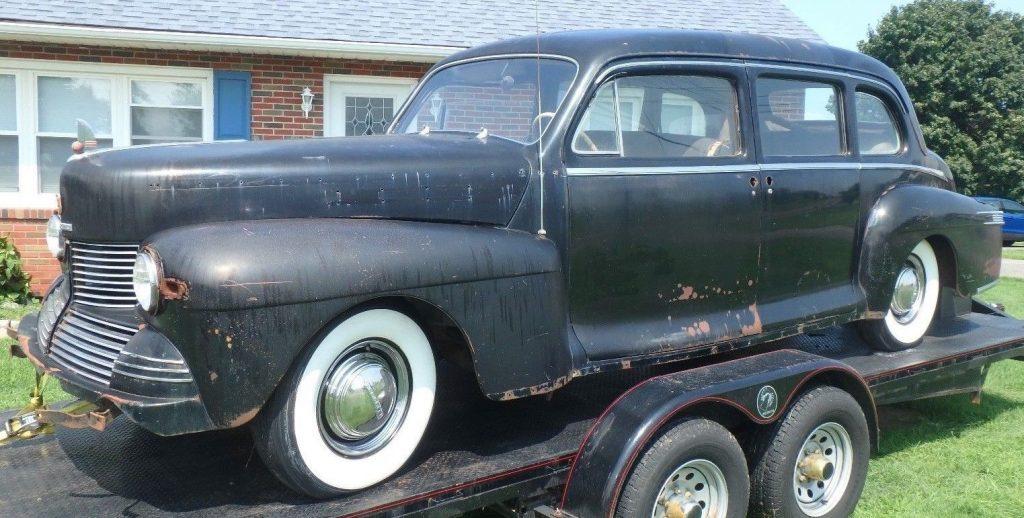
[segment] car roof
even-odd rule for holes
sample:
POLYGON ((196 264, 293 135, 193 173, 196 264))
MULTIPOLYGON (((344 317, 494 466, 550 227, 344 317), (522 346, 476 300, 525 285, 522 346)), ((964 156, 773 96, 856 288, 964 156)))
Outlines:
POLYGON ((602 29, 556 32, 510 39, 475 47, 455 54, 438 63, 438 67, 461 60, 511 54, 548 54, 567 57, 579 63, 582 72, 602 66, 612 60, 642 56, 679 56, 763 61, 829 67, 871 76, 885 81, 905 95, 905 90, 896 74, 883 63, 867 55, 808 40, 719 31, 658 29, 602 29))

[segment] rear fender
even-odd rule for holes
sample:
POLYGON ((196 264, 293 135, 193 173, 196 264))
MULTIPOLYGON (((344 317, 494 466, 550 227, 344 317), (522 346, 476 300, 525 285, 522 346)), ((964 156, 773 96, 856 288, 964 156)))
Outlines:
POLYGON ((998 279, 1000 264, 1000 226, 992 224, 992 208, 963 195, 942 189, 919 185, 902 185, 889 190, 879 198, 868 214, 859 264, 858 280, 865 295, 868 317, 880 319, 888 308, 896 275, 903 262, 917 244, 925 239, 935 240, 932 245, 948 249, 955 269, 955 286, 951 286, 959 297, 970 297, 981 287, 998 279))

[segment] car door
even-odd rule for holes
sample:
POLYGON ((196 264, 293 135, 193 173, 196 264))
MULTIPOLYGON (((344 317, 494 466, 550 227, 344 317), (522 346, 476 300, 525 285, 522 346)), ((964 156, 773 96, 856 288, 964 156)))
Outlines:
POLYGON ((742 66, 658 63, 619 65, 581 108, 566 145, 569 224, 568 242, 570 315, 574 331, 591 359, 616 358, 675 349, 753 333, 760 328, 754 310, 762 213, 761 179, 749 145, 748 99, 743 93, 746 81, 742 66))
POLYGON ((818 72, 753 66, 750 71, 757 117, 758 154, 764 176, 766 192, 766 212, 758 302, 765 330, 783 328, 824 317, 855 310, 860 298, 854 282, 860 213, 860 169, 847 138, 845 80, 841 77, 818 72))
POLYGON ((1024 240, 1024 205, 1018 202, 1011 200, 1001 200, 1001 207, 1004 212, 1003 240, 1007 242, 1024 240))

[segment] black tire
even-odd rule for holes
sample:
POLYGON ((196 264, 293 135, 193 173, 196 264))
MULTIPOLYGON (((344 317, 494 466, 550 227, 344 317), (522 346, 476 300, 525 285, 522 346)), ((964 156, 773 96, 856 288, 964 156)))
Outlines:
POLYGON ((636 464, 620 494, 615 515, 620 518, 650 518, 662 486, 677 469, 688 461, 700 459, 712 462, 722 471, 728 491, 727 512, 723 515, 705 515, 709 518, 740 517, 746 516, 749 494, 749 476, 744 452, 733 435, 724 427, 710 420, 699 418, 688 418, 670 425, 647 448, 636 464))
POLYGON ((1002 245, 1004 246, 1002 247, 1012 247, 1015 243, 1015 241, 1003 241, 1002 245))
POLYGON ((317 498, 327 498, 369 487, 393 475, 410 457, 421 439, 433 408, 436 379, 435 361, 427 337, 413 320, 399 312, 383 308, 375 308, 356 313, 337 324, 314 345, 306 349, 277 388, 271 400, 254 419, 251 429, 257 451, 267 467, 280 481, 293 490, 317 498), (369 350, 366 340, 380 340, 380 346, 393 351, 398 359, 411 374, 409 383, 403 384, 410 394, 402 411, 395 411, 393 432, 383 438, 379 445, 362 453, 341 450, 347 445, 357 446, 357 442, 344 443, 330 432, 327 424, 323 422, 326 373, 344 370, 333 368, 345 358, 357 357, 369 350))
POLYGON ((865 483, 870 455, 870 435, 866 418, 860 405, 849 393, 831 386, 822 386, 804 393, 777 422, 770 426, 761 428, 752 438, 751 516, 784 517, 799 517, 810 516, 799 505, 796 495, 795 467, 804 444, 812 432, 825 423, 838 423, 848 432, 853 453, 850 457, 852 463, 847 483, 839 501, 821 517, 845 517, 853 513, 865 483))

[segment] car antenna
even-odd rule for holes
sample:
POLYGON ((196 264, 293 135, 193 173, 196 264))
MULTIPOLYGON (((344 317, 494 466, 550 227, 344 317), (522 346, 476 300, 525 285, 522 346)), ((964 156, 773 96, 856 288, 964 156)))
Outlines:
MULTIPOLYGON (((540 236, 546 236, 546 231, 544 223, 544 208, 545 194, 543 156, 544 156, 542 133, 543 124, 541 116, 536 117, 538 128, 538 163, 540 183, 540 203, 539 226, 537 233, 540 236)), ((541 67, 539 7, 539 0, 535 0, 536 57, 536 93, 538 114, 543 113, 541 97, 542 93, 541 84, 541 67)))

